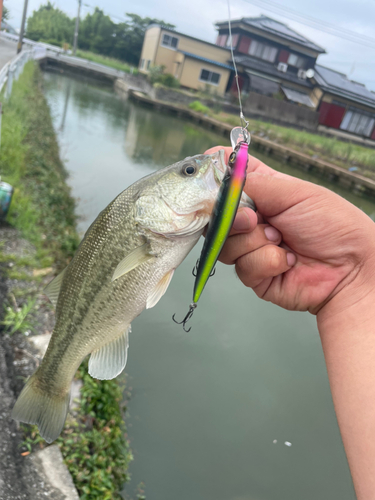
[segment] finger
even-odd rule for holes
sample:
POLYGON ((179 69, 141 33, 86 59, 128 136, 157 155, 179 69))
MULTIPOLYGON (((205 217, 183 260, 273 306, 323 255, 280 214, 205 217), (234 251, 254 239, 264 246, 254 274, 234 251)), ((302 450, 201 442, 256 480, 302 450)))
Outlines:
POLYGON ((245 254, 236 261, 236 271, 238 276, 245 286, 253 288, 260 284, 264 280, 277 276, 289 270, 296 262, 296 256, 292 253, 286 251, 286 250, 275 245, 269 244, 249 253, 245 254))
POLYGON ((282 177, 259 174, 256 172, 247 174, 246 183, 244 189, 247 195, 252 198, 261 214, 266 218, 275 216, 313 196, 318 196, 324 188, 319 187, 312 183, 288 176, 282 177))
POLYGON ((235 263, 238 259, 246 254, 271 243, 277 245, 281 243, 282 239, 281 233, 276 229, 268 225, 258 225, 252 232, 248 233, 237 234, 228 238, 219 256, 219 260, 225 264, 230 265, 235 263))
POLYGON ((258 222, 258 218, 256 213, 248 207, 239 208, 237 213, 231 230, 229 235, 232 235, 245 232, 249 232, 253 231, 256 227, 258 222))

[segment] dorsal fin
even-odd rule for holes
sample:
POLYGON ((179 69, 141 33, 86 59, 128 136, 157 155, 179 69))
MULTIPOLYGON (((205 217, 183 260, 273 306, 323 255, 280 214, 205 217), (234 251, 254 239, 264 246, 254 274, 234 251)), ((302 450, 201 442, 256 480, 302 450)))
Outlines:
POLYGON ((46 295, 54 306, 55 308, 57 303, 59 294, 60 292, 61 286, 66 269, 66 267, 62 272, 55 277, 47 286, 44 290, 45 295, 46 295))

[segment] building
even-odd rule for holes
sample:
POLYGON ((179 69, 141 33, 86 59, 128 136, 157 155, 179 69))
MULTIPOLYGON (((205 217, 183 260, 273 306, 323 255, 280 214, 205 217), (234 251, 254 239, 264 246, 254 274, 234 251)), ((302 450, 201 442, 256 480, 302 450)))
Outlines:
MULTIPOLYGON (((271 96, 282 93, 286 100, 315 108, 318 103, 313 91, 314 86, 308 77, 313 74, 317 57, 326 51, 325 50, 282 23, 265 16, 251 18, 243 18, 232 21, 232 43, 234 50, 234 56, 240 76, 239 82, 242 92, 253 91, 271 96)), ((216 23, 219 32, 216 43, 221 47, 230 46, 230 41, 228 21, 216 23)), ((234 91, 234 81, 231 87, 234 91)))
POLYGON ((219 46, 157 25, 150 25, 146 31, 139 66, 139 72, 147 74, 151 66, 165 66, 165 73, 170 73, 179 80, 182 87, 198 90, 208 88, 219 95, 223 95, 227 90, 229 81, 233 67, 230 63, 230 52, 229 48, 219 46))
MULTIPOLYGON (((375 92, 371 92, 362 84, 351 80, 345 75, 317 64, 317 58, 326 50, 282 23, 263 15, 259 17, 235 19, 231 23, 232 38, 230 40, 228 20, 216 23, 218 33, 216 45, 157 25, 152 25, 146 30, 139 68, 140 73, 147 73, 152 66, 161 65, 180 81, 182 87, 198 90, 207 87, 221 96, 227 92, 237 93, 230 50, 232 44, 236 64, 239 74, 239 86, 243 93, 255 92, 266 97, 252 95, 248 109, 255 116, 259 115, 269 119, 276 119, 275 114, 280 106, 273 105, 274 100, 269 98, 276 97, 294 105, 299 105, 298 109, 283 102, 283 109, 288 112, 288 123, 308 128, 315 128, 319 124, 319 130, 336 129, 336 135, 351 138, 355 135, 367 140, 375 140, 375 92), (298 121, 300 113, 304 114, 304 122, 298 121)), ((286 112, 278 120, 285 118, 286 112)))
POLYGON ((344 137, 348 133, 357 135, 375 140, 375 93, 369 90, 362 84, 348 79, 346 75, 324 67, 317 64, 315 68, 314 82, 316 86, 316 92, 319 92, 319 107, 318 105, 320 129, 329 128, 339 129, 344 137))

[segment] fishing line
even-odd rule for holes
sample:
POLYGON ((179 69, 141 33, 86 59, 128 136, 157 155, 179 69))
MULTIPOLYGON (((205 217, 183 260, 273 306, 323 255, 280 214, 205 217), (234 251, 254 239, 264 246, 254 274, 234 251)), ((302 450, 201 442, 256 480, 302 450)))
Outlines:
POLYGON ((238 79, 239 78, 236 63, 234 58, 233 45, 231 25, 230 1, 231 0, 227 0, 228 10, 228 21, 229 31, 230 47, 232 60, 235 72, 235 77, 238 94, 239 105, 240 109, 240 114, 241 126, 246 130, 249 124, 249 123, 245 118, 244 113, 243 115, 243 110, 241 98, 241 92, 238 79))

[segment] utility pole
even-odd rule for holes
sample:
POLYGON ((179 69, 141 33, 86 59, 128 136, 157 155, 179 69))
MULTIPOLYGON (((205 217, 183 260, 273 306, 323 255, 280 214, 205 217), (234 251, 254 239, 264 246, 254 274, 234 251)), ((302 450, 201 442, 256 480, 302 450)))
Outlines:
POLYGON ((3 0, 0 0, 0 31, 1 29, 2 14, 3 12, 3 0))
POLYGON ((79 24, 80 16, 80 12, 82 0, 78 0, 78 11, 76 20, 74 36, 73 54, 75 57, 76 53, 78 38, 79 24))
POLYGON ((28 4, 28 0, 24 0, 24 6, 22 19, 20 32, 19 39, 17 47, 17 53, 20 53, 22 49, 22 43, 24 34, 26 18, 27 8, 28 4))

